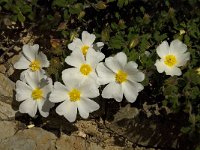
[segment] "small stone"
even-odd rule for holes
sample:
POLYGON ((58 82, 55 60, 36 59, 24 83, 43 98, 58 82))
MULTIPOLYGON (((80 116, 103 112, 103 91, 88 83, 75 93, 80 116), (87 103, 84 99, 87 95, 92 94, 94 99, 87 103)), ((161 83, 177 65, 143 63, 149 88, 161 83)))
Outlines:
POLYGON ((14 97, 13 96, 13 92, 15 88, 15 83, 9 79, 9 78, 4 75, 5 74, 0 73, 0 84, 1 82, 0 87, 0 96, 14 97))
POLYGON ((6 67, 4 65, 0 65, 0 73, 3 73, 3 75, 6 71, 6 67))

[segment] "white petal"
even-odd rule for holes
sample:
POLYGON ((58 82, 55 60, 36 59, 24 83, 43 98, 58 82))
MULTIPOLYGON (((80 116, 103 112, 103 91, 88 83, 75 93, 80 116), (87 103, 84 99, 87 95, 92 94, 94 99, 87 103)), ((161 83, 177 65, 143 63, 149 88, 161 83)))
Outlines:
POLYGON ((175 67, 166 67, 165 71, 167 76, 168 75, 174 76, 175 75, 180 76, 182 73, 180 69, 181 68, 175 67))
POLYGON ((132 103, 135 102, 136 99, 138 95, 138 89, 134 84, 130 82, 127 82, 122 85, 123 89, 123 92, 127 101, 132 103))
POLYGON ((104 65, 104 63, 99 63, 97 66, 96 70, 99 77, 99 83, 102 85, 106 84, 110 82, 114 82, 115 80, 115 76, 114 72, 113 72, 104 65))
POLYGON ((54 88, 51 94, 50 95, 49 99, 50 101, 55 103, 60 102, 66 100, 70 99, 69 98, 67 92, 68 94, 68 89, 65 87, 67 86, 65 86, 59 82, 55 82, 54 84, 54 88))
POLYGON ((120 66, 124 67, 127 63, 127 57, 125 53, 123 52, 119 52, 121 53, 117 53, 114 57, 115 60, 116 58, 117 62, 119 62, 120 66))
MULTIPOLYGON (((41 100, 37 101, 37 103, 38 109, 41 115, 41 116, 46 117, 49 115, 49 111, 44 111, 43 108, 45 101, 46 100, 41 100)), ((49 107, 49 109, 50 109, 50 108, 49 107)))
POLYGON ((70 69, 66 69, 62 71, 62 79, 64 83, 69 90, 72 88, 77 87, 83 79, 82 80, 82 76, 79 70, 80 69, 74 68, 68 68, 70 69))
POLYGON ((78 38, 75 38, 72 43, 68 44, 68 48, 73 51, 76 50, 78 50, 79 52, 79 50, 82 46, 83 45, 82 41, 78 38))
POLYGON ((56 109, 56 113, 58 113, 60 115, 64 115, 64 116, 68 121, 73 122, 76 120, 77 110, 77 104, 75 102, 65 101, 59 105, 56 109))
POLYGON ((38 52, 39 46, 40 45, 36 44, 32 46, 28 45, 24 45, 23 48, 23 53, 28 60, 31 61, 35 60, 36 56, 37 54, 38 56, 38 52))
POLYGON ((102 42, 96 42, 98 43, 94 44, 93 45, 94 50, 99 51, 101 51, 102 47, 103 49, 104 43, 102 42))
POLYGON ((19 80, 16 82, 16 100, 19 101, 23 101, 27 99, 31 98, 32 90, 32 88, 25 83, 19 80))
POLYGON ((120 70, 123 70, 123 66, 119 63, 121 62, 119 62, 115 59, 113 57, 109 57, 105 59, 105 63, 107 67, 113 71, 115 73, 116 73, 120 70))
POLYGON ((85 101, 81 99, 81 100, 77 102, 78 106, 79 113, 81 117, 85 119, 89 117, 89 114, 90 110, 87 104, 87 101, 85 101))
POLYGON ((92 45, 95 40, 96 36, 93 34, 88 33, 87 31, 83 31, 82 34, 82 40, 83 44, 90 46, 92 45))
POLYGON ((80 65, 85 63, 85 60, 83 55, 81 51, 75 51, 71 53, 71 55, 66 57, 65 61, 67 64, 78 68, 79 66, 80 68, 80 65))
POLYGON ((156 60, 155 66, 156 66, 158 72, 160 73, 164 72, 164 71, 166 67, 166 65, 164 65, 164 63, 162 59, 160 60, 156 60))
POLYGON ((96 68, 97 64, 105 58, 105 55, 104 54, 100 52, 96 52, 94 49, 90 48, 87 53, 86 58, 86 63, 89 64, 94 68, 96 68))
POLYGON ((190 53, 188 52, 186 53, 180 54, 176 56, 177 58, 177 62, 176 66, 179 67, 179 66, 183 66, 188 62, 186 61, 190 60, 190 53))
POLYGON ((81 92, 81 97, 95 98, 95 97, 99 96, 99 91, 96 85, 97 84, 92 83, 92 80, 88 80, 87 82, 83 82, 80 86, 79 89, 81 92))
POLYGON ((85 107, 87 107, 87 109, 90 113, 99 109, 100 108, 99 104, 92 100, 87 98, 82 98, 81 100, 77 102, 79 107, 80 104, 81 106, 85 104, 85 107))
POLYGON ((25 80, 27 83, 29 85, 34 89, 39 87, 42 74, 41 76, 40 72, 34 72, 36 73, 29 72, 28 71, 26 75, 25 73, 25 80))
POLYGON ((103 89, 102 93, 102 97, 105 98, 109 98, 107 99, 114 98, 117 102, 121 102, 123 97, 123 93, 121 85, 114 82, 111 82, 113 83, 110 83, 103 89))
POLYGON ((183 53, 187 51, 187 46, 179 40, 177 39, 175 40, 173 40, 170 45, 170 53, 177 54, 177 55, 181 53, 183 53))
POLYGON ((49 67, 49 62, 46 56, 43 52, 39 52, 38 56, 37 54, 36 60, 39 60, 41 62, 41 66, 44 67, 49 67))
POLYGON ((160 58, 163 58, 169 53, 170 49, 167 41, 163 41, 156 49, 156 51, 160 58))
POLYGON ((137 68, 136 70, 137 66, 136 68, 136 63, 134 62, 130 62, 126 65, 125 66, 124 70, 128 75, 128 80, 133 82, 134 81, 139 82, 143 81, 145 77, 144 73, 140 72, 137 68))
POLYGON ((17 69, 25 69, 29 68, 30 62, 31 61, 29 61, 22 55, 19 60, 19 61, 14 64, 14 68, 17 69))
POLYGON ((31 99, 28 99, 26 100, 20 104, 19 109, 20 112, 23 113, 27 113, 32 117, 34 117, 36 115, 37 109, 37 105, 36 101, 35 101, 31 99))
POLYGON ((125 66, 125 69, 130 70, 132 70, 137 69, 138 65, 137 63, 133 61, 129 61, 125 66))
POLYGON ((44 79, 47 80, 45 82, 47 83, 43 83, 48 85, 46 85, 41 87, 41 88, 43 92, 43 96, 44 98, 48 97, 50 93, 53 89, 52 80, 51 78, 44 79))

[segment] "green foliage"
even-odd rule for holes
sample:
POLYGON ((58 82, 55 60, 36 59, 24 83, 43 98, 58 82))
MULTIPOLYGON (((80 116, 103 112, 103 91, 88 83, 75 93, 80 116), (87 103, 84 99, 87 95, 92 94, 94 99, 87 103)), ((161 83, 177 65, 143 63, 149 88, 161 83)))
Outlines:
POLYGON ((178 4, 174 1, 159 1, 155 0, 147 1, 143 0, 139 1, 133 0, 110 0, 104 1, 92 0, 54 0, 50 3, 40 0, 32 0, 28 1, 20 0, 0 0, 2 16, 2 19, 7 18, 17 22, 23 23, 29 26, 30 22, 37 22, 37 32, 42 33, 48 32, 64 41, 59 48, 52 50, 49 54, 51 57, 51 66, 48 70, 48 73, 58 78, 65 65, 59 65, 68 54, 67 45, 84 30, 86 30, 96 35, 98 41, 103 41, 107 48, 105 51, 106 56, 116 53, 123 50, 127 55, 129 60, 135 61, 139 64, 139 68, 143 70, 146 74, 146 79, 143 84, 152 91, 151 95, 156 98, 160 95, 163 95, 162 104, 167 106, 174 112, 184 112, 188 114, 188 126, 183 127, 181 132, 188 133, 200 133, 200 76, 196 70, 200 65, 200 47, 199 42, 200 32, 199 28, 200 24, 200 10, 197 4, 199 0, 184 0, 178 4), (159 74, 154 66, 155 62, 158 57, 156 53, 156 48, 162 41, 166 40, 169 42, 174 39, 181 39, 187 46, 190 53, 191 59, 186 65, 181 68, 183 75, 178 77, 171 77, 164 74, 159 74))

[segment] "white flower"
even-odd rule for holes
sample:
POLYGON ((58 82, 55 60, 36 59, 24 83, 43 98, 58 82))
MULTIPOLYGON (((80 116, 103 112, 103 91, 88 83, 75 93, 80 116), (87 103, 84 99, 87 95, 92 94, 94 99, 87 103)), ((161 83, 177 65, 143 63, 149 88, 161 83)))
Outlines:
POLYGON ((113 57, 108 57, 105 61, 105 65, 102 63, 98 64, 97 69, 97 73, 100 79, 100 83, 103 85, 108 83, 108 85, 103 89, 102 93, 102 97, 105 98, 114 98, 116 101, 121 102, 123 98, 123 93, 128 102, 134 102, 138 96, 138 92, 140 92, 144 88, 142 84, 138 83, 144 80, 144 74, 137 69, 138 65, 135 62, 131 61, 127 63, 127 57, 124 52, 120 52, 113 57))
POLYGON ((95 40, 96 36, 93 34, 88 33, 87 31, 83 31, 82 34, 82 39, 76 38, 73 40, 73 42, 68 45, 68 48, 73 51, 74 51, 78 50, 82 52, 85 57, 87 53, 90 48, 93 48, 98 51, 98 50, 102 50, 100 49, 102 48, 104 44, 102 42, 98 42, 95 44, 93 44, 95 40))
POLYGON ((36 44, 32 46, 28 45, 25 45, 23 46, 22 55, 18 62, 17 61, 14 65, 14 68, 19 69, 27 69, 21 73, 21 80, 23 80, 27 74, 27 73, 31 73, 40 72, 42 74, 44 74, 44 70, 41 68, 46 67, 50 66, 49 65, 49 61, 48 61, 46 56, 43 52, 39 52, 38 54, 39 45, 37 44, 36 44))
POLYGON ((90 100, 90 98, 94 98, 100 95, 99 94, 98 88, 89 82, 85 82, 81 85, 80 82, 77 78, 72 76, 71 78, 63 78, 64 85, 59 82, 55 82, 54 85, 54 89, 50 95, 50 101, 55 103, 62 102, 56 109, 56 111, 59 115, 63 115, 65 118, 71 122, 75 122, 77 114, 77 108, 79 112, 79 113, 82 118, 88 118, 89 114, 90 113, 99 109, 99 105, 95 102, 92 100, 90 100))
POLYGON ((53 103, 51 103, 48 99, 50 93, 53 87, 51 79, 46 77, 47 76, 42 75, 39 73, 31 74, 27 73, 26 77, 25 75, 25 80, 23 80, 27 82, 23 82, 19 80, 16 83, 16 100, 20 102, 23 101, 20 105, 19 107, 19 111, 22 113, 27 113, 32 117, 34 117, 36 114, 38 108, 40 114, 44 117, 46 117, 49 115, 49 111, 52 106, 53 108, 53 103))
POLYGON ((91 49, 90 49, 87 54, 85 58, 84 57, 80 51, 76 51, 74 52, 69 56, 65 59, 66 63, 74 67, 75 68, 69 68, 64 70, 62 73, 63 78, 69 78, 72 76, 78 76, 79 80, 83 82, 87 82, 89 80, 93 80, 94 84, 96 84, 98 87, 99 85, 97 82, 97 78, 98 78, 95 70, 98 63, 103 60, 105 56, 104 54, 100 52, 96 52, 95 50, 91 49))
POLYGON ((163 41, 157 48, 156 51, 159 56, 162 59, 157 60, 155 64, 156 67, 158 72, 161 73, 165 71, 166 75, 170 75, 173 76, 175 75, 180 76, 182 73, 179 67, 185 65, 186 63, 190 58, 190 54, 188 51, 186 54, 187 48, 187 46, 181 42, 182 41, 176 39, 171 42, 170 46, 169 46, 167 41, 163 41))

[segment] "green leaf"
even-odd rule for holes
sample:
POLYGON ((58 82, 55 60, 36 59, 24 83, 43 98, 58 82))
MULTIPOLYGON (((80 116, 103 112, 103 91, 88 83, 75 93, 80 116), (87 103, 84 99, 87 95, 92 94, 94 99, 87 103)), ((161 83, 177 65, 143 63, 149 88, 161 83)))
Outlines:
POLYGON ((17 15, 18 19, 20 22, 24 22, 25 21, 25 17, 21 12, 21 10, 17 15))
POLYGON ((115 49, 121 49, 125 42, 122 36, 117 35, 111 38, 109 43, 110 47, 114 48, 115 49))

